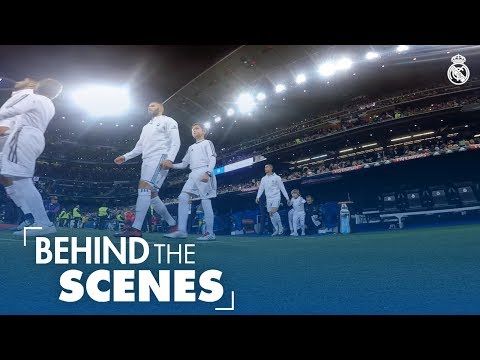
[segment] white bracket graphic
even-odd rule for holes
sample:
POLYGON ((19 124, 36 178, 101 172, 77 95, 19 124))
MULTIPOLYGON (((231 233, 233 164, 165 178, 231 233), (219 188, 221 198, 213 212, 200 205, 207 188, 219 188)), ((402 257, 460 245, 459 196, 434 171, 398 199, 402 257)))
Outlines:
POLYGON ((215 310, 220 311, 233 311, 234 309, 234 291, 232 291, 231 294, 231 308, 215 308, 215 310))
POLYGON ((26 231, 30 229, 35 230, 40 230, 43 228, 41 227, 24 227, 23 231, 24 233, 24 247, 26 247, 26 240, 27 236, 26 235, 26 231))

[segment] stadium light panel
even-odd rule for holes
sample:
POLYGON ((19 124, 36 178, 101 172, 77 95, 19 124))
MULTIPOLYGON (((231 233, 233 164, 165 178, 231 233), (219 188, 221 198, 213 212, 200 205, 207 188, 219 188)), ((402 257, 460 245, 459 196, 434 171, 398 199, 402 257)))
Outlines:
POLYGON ((252 111, 256 105, 254 100, 251 94, 246 93, 242 93, 239 97, 236 103, 238 107, 238 110, 242 113, 248 113, 252 111))
POLYGON ((261 92, 257 94, 256 98, 258 101, 262 101, 266 99, 266 95, 262 92, 261 92))
POLYGON ((91 115, 100 117, 115 116, 121 115, 128 111, 130 104, 130 100, 129 89, 126 87, 118 87, 102 85, 90 85, 79 89, 73 92, 72 97, 77 106, 81 107, 91 115))
POLYGON ((345 70, 350 69, 353 63, 350 59, 346 58, 342 58, 335 63, 335 68, 338 70, 345 70))
POLYGON ((403 137, 396 138, 389 140, 392 142, 403 140, 411 138, 413 136, 405 136, 403 137))
POLYGON ((367 60, 373 60, 378 58, 381 56, 377 53, 372 51, 368 52, 367 53, 365 57, 367 60))
POLYGON ((286 90, 286 86, 282 84, 277 84, 279 85, 276 85, 275 89, 276 93, 280 93, 286 90))
POLYGON ((409 48, 407 45, 399 45, 400 46, 397 46, 396 50, 399 54, 400 53, 404 52, 410 49, 409 48))
POLYGON ((336 71, 336 69, 335 65, 329 62, 328 62, 319 66, 318 71, 320 74, 321 75, 325 77, 333 75, 336 71))
POLYGON ((296 80, 295 80, 297 84, 301 84, 305 82, 306 80, 306 76, 303 74, 299 74, 298 76, 297 74, 296 80))
POLYGON ((413 135, 413 137, 419 137, 428 135, 436 133, 433 131, 429 131, 431 132, 427 132, 413 135))

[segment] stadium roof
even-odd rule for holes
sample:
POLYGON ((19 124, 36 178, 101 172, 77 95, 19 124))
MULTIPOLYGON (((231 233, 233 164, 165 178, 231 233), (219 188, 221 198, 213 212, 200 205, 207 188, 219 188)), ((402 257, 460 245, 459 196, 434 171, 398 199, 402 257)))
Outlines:
MULTIPOLYGON (((451 63, 450 59, 457 51, 466 57, 472 76, 478 76, 480 67, 479 46, 413 46, 407 51, 400 53, 396 51, 397 45, 267 45, 221 46, 73 46, 23 46, 0 46, 0 74, 13 78, 34 77, 56 77, 64 83, 66 88, 80 83, 93 82, 129 83, 135 98, 138 111, 127 119, 117 119, 111 123, 127 124, 116 128, 116 135, 120 140, 132 132, 128 124, 138 129, 144 121, 146 103, 156 98, 165 102, 166 114, 176 119, 180 125, 182 136, 190 137, 190 125, 195 122, 212 122, 211 137, 218 147, 224 147, 305 118, 339 107, 354 98, 382 96, 394 92, 430 86, 434 83, 448 85, 446 72, 451 63), (239 95, 245 92, 255 97, 261 91, 267 96, 251 114, 239 114, 235 103, 239 95), (328 61, 336 61, 343 57, 349 57, 353 63, 351 69, 340 71, 330 77, 322 77, 318 72, 318 67, 328 61), (379 59, 366 60, 365 55, 369 50, 381 54, 379 59), (295 79, 298 74, 306 74, 306 83, 296 84, 295 79), (274 89, 277 84, 285 84, 286 90, 278 95, 274 89), (228 118, 227 111, 231 108, 237 112, 228 118), (214 117, 222 117, 221 121, 215 124, 214 117)), ((58 101, 57 114, 72 116, 76 113, 65 96, 58 101)), ((105 130, 113 138, 112 129, 106 126, 100 128, 93 125, 82 134, 96 133, 101 136, 105 130)), ((53 127, 73 129, 75 125, 55 121, 53 127)))
POLYGON ((461 51, 466 57, 471 69, 474 58, 478 69, 479 53, 478 47, 462 46, 414 46, 402 54, 396 52, 397 45, 345 45, 337 46, 315 45, 249 45, 241 47, 194 79, 190 83, 167 99, 166 104, 172 113, 178 118, 191 123, 197 121, 211 121, 213 137, 224 143, 228 142, 226 133, 236 141, 260 134, 305 118, 311 118, 325 111, 332 110, 342 106, 351 99, 364 96, 373 97, 381 97, 393 92, 404 91, 414 88, 430 87, 433 83, 449 85, 446 75, 447 68, 452 64, 450 60, 456 51, 461 51), (236 100, 241 93, 250 93, 254 98, 261 91, 267 96, 250 115, 237 113, 227 119, 227 111, 231 108, 236 110, 236 100), (354 62, 349 70, 341 71, 330 77, 319 76, 318 69, 321 64, 330 61, 334 62, 343 57, 349 58, 354 62), (365 60, 365 54, 371 50, 380 54, 380 58, 373 61, 365 60), (306 82, 298 85, 295 80, 299 74, 305 74, 306 82), (279 84, 287 86, 284 92, 277 94, 274 89, 279 84), (213 120, 217 116, 221 116, 223 120, 216 124, 213 120))

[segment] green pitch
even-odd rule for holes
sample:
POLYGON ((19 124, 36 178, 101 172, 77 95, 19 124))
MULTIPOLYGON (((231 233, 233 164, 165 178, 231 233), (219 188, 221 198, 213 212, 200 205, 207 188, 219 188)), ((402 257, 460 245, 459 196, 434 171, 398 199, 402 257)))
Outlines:
MULTIPOLYGON (((218 236, 216 241, 198 242, 193 235, 181 243, 195 243, 196 269, 217 269, 222 271, 226 295, 235 290, 235 310, 230 314, 480 314, 480 225, 457 226, 339 235, 300 237, 281 236, 276 237, 218 236)), ((59 274, 68 269, 76 268, 91 272, 105 265, 35 265, 35 239, 27 239, 27 246, 23 248, 23 239, 15 239, 5 230, 0 235, 0 283, 2 287, 0 314, 168 314, 219 314, 206 304, 127 304, 91 304, 86 301, 79 304, 67 304, 59 302, 58 293, 61 289, 58 283, 59 274)), ((83 229, 60 229, 56 236, 77 236, 79 240, 88 236, 108 235, 115 243, 112 232, 83 229)), ((177 244, 177 240, 163 238, 162 234, 146 233, 142 237, 150 243, 177 244)), ((150 259, 142 265, 142 269, 169 269, 166 264, 159 265, 150 259)), ((226 307, 230 306, 230 297, 225 295, 221 305, 226 307)), ((177 265, 170 266, 172 270, 187 268, 177 265)), ((110 269, 123 268, 110 264, 110 269)))

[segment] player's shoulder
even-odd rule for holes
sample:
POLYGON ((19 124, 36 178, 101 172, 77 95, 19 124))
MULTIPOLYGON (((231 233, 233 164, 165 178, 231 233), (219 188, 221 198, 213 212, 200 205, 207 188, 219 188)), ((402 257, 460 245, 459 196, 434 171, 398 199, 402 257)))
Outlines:
POLYGON ((176 120, 175 121, 172 117, 165 115, 161 115, 163 119, 167 120, 168 121, 177 123, 176 120))
POLYGON ((39 101, 47 103, 53 103, 51 99, 43 95, 35 94, 36 93, 31 93, 26 96, 26 99, 38 100, 39 101))
POLYGON ((36 104, 41 104, 45 107, 52 108, 54 111, 55 107, 53 101, 49 98, 45 96, 33 93, 31 94, 29 94, 25 99, 33 102, 36 104))
POLYGON ((213 144, 210 140, 206 139, 203 140, 198 142, 196 142, 191 145, 196 145, 202 147, 210 147, 208 146, 212 147, 213 145, 213 144))
POLYGON ((207 145, 213 147, 214 147, 214 145, 212 141, 208 139, 205 139, 206 146, 207 145))
POLYGON ((173 125, 177 125, 178 127, 178 124, 176 120, 175 120, 171 117, 164 115, 162 115, 163 119, 169 123, 173 125))

